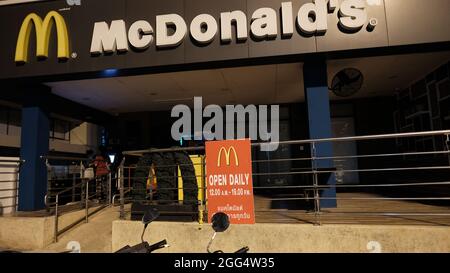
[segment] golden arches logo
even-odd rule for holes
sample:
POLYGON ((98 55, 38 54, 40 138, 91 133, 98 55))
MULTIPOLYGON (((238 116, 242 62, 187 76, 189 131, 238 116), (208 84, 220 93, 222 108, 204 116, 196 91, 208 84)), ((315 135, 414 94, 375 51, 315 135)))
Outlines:
POLYGON ((219 150, 217 162, 217 167, 220 167, 221 165, 222 154, 226 155, 225 156, 226 166, 230 166, 231 164, 231 152, 233 152, 236 166, 239 166, 239 159, 236 150, 232 145, 228 150, 224 147, 223 147, 219 150))
POLYGON ((57 55, 58 59, 68 59, 70 54, 69 45, 69 37, 66 23, 63 17, 57 11, 50 11, 45 17, 43 21, 41 17, 34 13, 29 14, 23 21, 18 37, 17 42, 15 56, 15 61, 21 63, 26 63, 28 60, 29 42, 32 29, 32 25, 34 25, 36 36, 36 57, 48 58, 50 36, 53 28, 53 24, 55 24, 57 35, 57 55))

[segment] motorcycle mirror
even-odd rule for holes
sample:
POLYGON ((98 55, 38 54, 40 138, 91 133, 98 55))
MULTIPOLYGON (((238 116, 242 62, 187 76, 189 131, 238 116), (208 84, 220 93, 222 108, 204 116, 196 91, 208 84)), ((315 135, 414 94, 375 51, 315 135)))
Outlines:
POLYGON ((145 212, 143 217, 142 219, 142 223, 147 226, 149 224, 158 218, 160 214, 158 210, 156 208, 153 208, 149 209, 145 212))
POLYGON ((213 228, 215 232, 223 232, 227 230, 230 224, 230 221, 228 215, 222 212, 217 212, 212 218, 212 228, 213 228))

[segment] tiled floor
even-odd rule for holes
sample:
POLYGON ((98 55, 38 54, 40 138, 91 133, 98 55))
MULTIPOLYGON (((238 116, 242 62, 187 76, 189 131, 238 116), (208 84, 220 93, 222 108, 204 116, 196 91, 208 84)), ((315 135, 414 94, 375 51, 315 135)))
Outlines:
POLYGON ((260 196, 255 196, 256 222, 287 223, 313 223, 318 220, 323 224, 376 224, 399 225, 437 225, 450 226, 450 206, 442 206, 426 204, 418 201, 396 200, 383 200, 379 199, 371 200, 367 198, 383 198, 383 196, 369 193, 338 193, 337 198, 338 207, 331 209, 322 209, 322 212, 317 218, 312 211, 303 210, 270 209, 273 203, 269 198, 260 196), (418 214, 430 214, 428 215, 416 215, 418 214))

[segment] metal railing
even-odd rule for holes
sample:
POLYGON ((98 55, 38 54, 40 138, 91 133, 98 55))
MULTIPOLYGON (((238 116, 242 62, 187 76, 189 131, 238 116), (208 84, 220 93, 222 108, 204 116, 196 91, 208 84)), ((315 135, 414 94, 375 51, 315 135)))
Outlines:
POLYGON ((0 159, 0 215, 7 214, 12 214, 17 210, 18 206, 19 177, 20 171, 20 167, 23 161, 14 159, 0 159))
MULTIPOLYGON (((279 208, 254 207, 258 219, 271 217, 266 215, 279 215, 280 211, 285 215, 292 213, 305 219, 313 215, 312 223, 319 226, 329 215, 350 218, 371 216, 388 217, 427 217, 440 216, 450 224, 450 211, 447 203, 450 199, 450 130, 376 135, 305 140, 279 141, 279 148, 290 151, 285 155, 274 158, 256 158, 252 161, 253 171, 254 191, 255 195, 271 204, 281 204, 279 208), (353 143, 359 152, 352 154, 323 154, 319 151, 326 145, 338 147, 345 143, 353 143), (401 146, 397 145, 404 140, 415 145, 401 146), (326 202, 337 203, 338 208, 334 209, 326 202), (341 204, 349 204, 351 208, 340 208, 341 204), (399 207, 392 207, 392 202, 401 202, 394 205, 399 207), (422 211, 431 207, 432 211, 422 211), (359 182, 351 181, 356 177, 359 182), (370 208, 363 205, 373 204, 370 208), (281 181, 279 185, 272 182, 281 181), (349 162, 355 165, 344 164, 349 162), (339 183, 335 182, 338 177, 339 183)), ((154 149, 124 152, 127 158, 155 153, 192 152, 204 154, 204 147, 192 147, 188 148, 154 149)), ((123 187, 124 180, 129 180, 130 188, 136 179, 149 179, 132 175, 132 166, 126 166, 123 161, 118 179, 123 187), (128 167, 129 174, 124 173, 128 167)), ((207 194, 206 171, 194 176, 203 181, 199 189, 207 194)), ((207 198, 198 203, 198 211, 205 215, 207 209, 207 198)), ((121 218, 125 215, 123 203, 128 202, 140 201, 126 198, 121 193, 121 218)), ((170 187, 156 189, 158 190, 183 190, 175 184, 170 187)), ((150 200, 149 196, 147 202, 157 201, 178 202, 181 200, 150 200)), ((257 149, 265 143, 253 143, 252 148, 257 149)), ((169 168, 171 165, 162 165, 156 168, 169 168)), ((177 173, 174 181, 183 177, 177 173)), ((201 169, 205 170, 204 160, 201 169)), ((258 154, 257 150, 252 154, 258 154)))
POLYGON ((59 236, 72 228, 82 222, 89 223, 89 217, 98 212, 110 204, 106 204, 100 205, 93 211, 89 212, 90 204, 90 200, 97 194, 89 195, 89 186, 90 180, 86 180, 74 186, 59 192, 56 195, 55 202, 47 204, 50 206, 54 205, 54 214, 55 218, 54 227, 54 242, 56 243, 58 240, 58 236, 59 236), (84 216, 72 222, 65 227, 59 231, 59 217, 61 216, 59 210, 60 206, 59 205, 59 196, 64 193, 72 190, 79 187, 85 189, 85 194, 84 203, 82 203, 84 207, 85 212, 84 216))
MULTIPOLYGON (((113 195, 111 204, 112 206, 116 206, 116 204, 115 200, 120 197, 121 193, 120 195, 120 191, 119 189, 119 193, 117 193, 113 195)), ((124 190, 123 194, 125 195, 131 192, 133 188, 124 188, 124 190)), ((132 199, 129 197, 124 197, 124 198, 127 202, 127 199, 130 200, 132 199)))
POLYGON ((52 156, 41 156, 41 159, 44 160, 47 167, 47 193, 45 197, 45 204, 48 211, 51 209, 52 203, 55 203, 57 195, 59 199, 58 202, 59 205, 63 203, 65 204, 77 202, 77 201, 82 202, 84 197, 83 188, 78 186, 82 182, 85 175, 85 166, 87 159, 83 158, 52 156), (66 189, 71 189, 70 191, 66 189))
MULTIPOLYGON (((87 158, 55 156, 40 156, 44 160, 48 170, 47 189, 47 193, 44 198, 44 201, 47 211, 55 216, 54 229, 54 241, 57 242, 58 236, 69 230, 83 221, 87 223, 92 215, 111 204, 111 174, 108 175, 105 182, 107 185, 106 194, 107 198, 104 204, 99 204, 96 209, 89 211, 90 208, 94 207, 93 202, 94 197, 98 197, 99 192, 88 185, 96 182, 94 177, 87 177, 85 164, 89 161, 87 158), (85 212, 83 217, 72 222, 60 230, 59 221, 63 211, 71 212, 83 208, 85 212)), ((19 175, 20 171, 20 167, 23 161, 19 160, 0 159, 0 177, 5 176, 9 179, 0 179, 0 216, 6 209, 10 208, 10 213, 14 213, 17 209, 18 205, 19 175), (4 200, 10 201, 4 206, 4 200)))
MULTIPOLYGON (((96 188, 90 187, 91 184, 96 184, 95 177, 86 175, 88 168, 85 167, 85 163, 89 160, 85 158, 61 157, 46 156, 48 157, 40 157, 45 160, 48 168, 48 192, 45 198, 45 203, 48 211, 52 211, 55 217, 54 228, 54 242, 57 242, 59 236, 72 228, 82 222, 89 223, 89 217, 106 207, 111 203, 111 173, 107 177, 107 181, 101 182, 99 183, 107 183, 107 201, 103 204, 98 204, 97 208, 91 211, 88 210, 93 207, 92 203, 94 197, 98 197, 99 194, 96 188), (59 229, 59 222, 61 214, 61 206, 69 206, 74 204, 79 209, 84 209, 85 212, 83 217, 73 221, 62 229, 59 229), (64 173, 63 177, 55 178, 52 173, 54 165, 50 165, 50 161, 55 161, 62 162, 69 162, 63 165, 59 162, 57 166, 62 167, 67 170, 72 168, 72 171, 64 173), (62 186, 62 190, 55 192, 54 190, 59 188, 52 187, 52 182, 59 181, 71 182, 70 186, 62 186), (63 202, 61 202, 63 198, 67 199, 63 202), (51 203, 50 198, 55 201, 51 203)), ((89 174, 93 175, 92 170, 89 174)))
MULTIPOLYGON (((159 168, 170 168, 174 171, 173 175, 163 176, 158 176, 149 172, 149 176, 145 177, 137 177, 134 173, 137 167, 136 165, 129 166, 125 166, 125 157, 119 167, 117 179, 118 183, 119 194, 115 195, 115 198, 119 197, 120 203, 120 218, 125 220, 125 203, 135 202, 132 196, 125 197, 125 195, 131 193, 135 189, 132 185, 135 179, 143 179, 151 181, 154 179, 169 179, 176 180, 175 184, 179 184, 180 186, 163 187, 159 186, 154 186, 150 181, 147 191, 148 199, 146 202, 150 204, 155 204, 163 202, 165 204, 176 204, 181 205, 185 202, 188 202, 191 206, 193 201, 186 201, 183 197, 167 199, 163 199, 156 197, 159 191, 178 191, 178 194, 183 196, 183 190, 198 190, 200 198, 194 202, 198 209, 192 212, 184 211, 178 213, 181 215, 191 214, 192 216, 196 216, 199 223, 203 223, 204 219, 204 215, 206 215, 205 206, 206 187, 202 184, 204 180, 205 172, 205 164, 204 157, 201 158, 201 163, 160 165, 159 168), (180 169, 173 169, 175 167, 180 167, 184 165, 201 166, 201 171, 193 176, 183 176, 179 175, 180 169), (194 188, 185 187, 181 186, 182 180, 187 178, 195 178, 200 181, 198 187, 194 188)), ((153 152, 160 153, 161 151, 165 153, 170 152, 179 151, 179 149, 157 149, 151 151, 153 152)), ((195 150, 201 150, 201 148, 187 148, 186 150, 194 151, 195 150)), ((170 211, 171 214, 177 214, 177 211, 170 211)), ((129 152, 125 152, 124 155, 130 155, 129 152)), ((168 212, 162 211, 160 213, 166 213, 168 212)))

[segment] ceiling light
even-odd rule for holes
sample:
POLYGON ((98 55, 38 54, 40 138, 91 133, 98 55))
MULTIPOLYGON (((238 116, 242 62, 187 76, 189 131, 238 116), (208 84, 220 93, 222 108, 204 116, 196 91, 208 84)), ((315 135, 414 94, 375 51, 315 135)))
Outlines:
POLYGON ((114 76, 118 74, 118 69, 107 69, 105 70, 104 70, 102 74, 105 76, 114 76))

